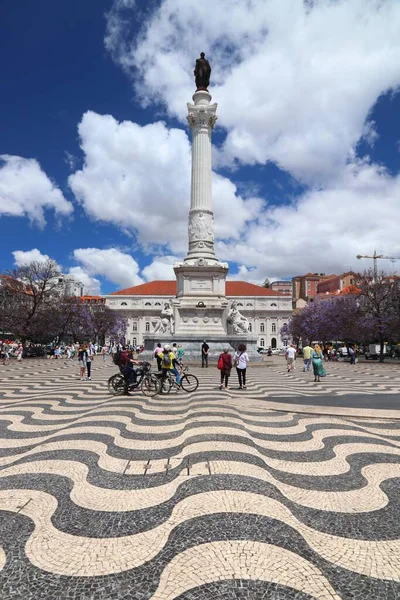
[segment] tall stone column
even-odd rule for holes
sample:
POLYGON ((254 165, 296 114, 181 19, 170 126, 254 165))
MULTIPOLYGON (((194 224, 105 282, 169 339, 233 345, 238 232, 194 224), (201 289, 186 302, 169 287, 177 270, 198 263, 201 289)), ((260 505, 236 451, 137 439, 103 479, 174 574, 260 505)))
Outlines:
POLYGON ((214 220, 212 206, 212 176, 211 153, 211 133, 217 118, 216 114, 217 104, 210 104, 212 98, 207 90, 197 90, 193 96, 193 104, 188 103, 188 115, 187 119, 192 132, 192 161, 191 184, 191 197, 188 224, 189 244, 188 253, 184 263, 191 264, 213 264, 218 263, 214 248, 214 220))

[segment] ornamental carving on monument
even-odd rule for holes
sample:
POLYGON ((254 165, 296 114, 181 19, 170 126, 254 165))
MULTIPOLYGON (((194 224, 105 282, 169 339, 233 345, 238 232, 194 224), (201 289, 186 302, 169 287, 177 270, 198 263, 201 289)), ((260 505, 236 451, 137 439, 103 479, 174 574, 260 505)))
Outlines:
POLYGON ((214 128, 217 118, 215 114, 203 108, 200 109, 196 109, 191 111, 187 117, 188 123, 191 128, 209 127, 212 129, 214 128))
POLYGON ((192 213, 189 217, 188 232, 189 230, 189 241, 191 242, 199 240, 204 241, 213 241, 213 235, 214 223, 213 218, 211 214, 199 212, 200 213, 192 213))

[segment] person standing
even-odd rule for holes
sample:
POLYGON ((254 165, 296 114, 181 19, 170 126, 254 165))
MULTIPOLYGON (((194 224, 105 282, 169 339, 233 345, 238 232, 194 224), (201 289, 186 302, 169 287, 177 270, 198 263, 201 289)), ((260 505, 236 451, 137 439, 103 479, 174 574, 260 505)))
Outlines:
POLYGON ((205 339, 201 347, 202 364, 202 368, 206 367, 207 369, 208 367, 208 359, 209 347, 205 339))
POLYGON ((78 354, 78 363, 80 370, 80 378, 82 382, 84 379, 86 369, 88 352, 87 354, 87 351, 86 346, 81 344, 79 347, 78 354))
POLYGON ((94 347, 91 343, 87 349, 87 359, 86 363, 87 373, 87 379, 91 381, 91 371, 92 361, 94 358, 95 354, 94 349, 94 347))
POLYGON ((308 372, 310 371, 311 367, 311 355, 313 350, 311 346, 310 345, 306 345, 303 349, 303 372, 307 371, 308 372))
POLYGON ((294 344, 290 344, 290 345, 287 349, 285 354, 287 363, 287 371, 289 372, 293 372, 294 370, 294 363, 296 356, 296 350, 294 346, 294 344))
POLYGON ((320 382, 320 377, 325 377, 326 373, 323 366, 323 362, 324 358, 322 350, 318 344, 313 344, 313 350, 311 356, 314 374, 315 379, 313 380, 316 382, 320 382))
POLYGON ((163 350, 161 344, 162 343, 158 343, 156 347, 153 352, 153 358, 156 358, 157 362, 157 370, 160 371, 161 371, 162 367, 161 362, 162 364, 162 359, 160 355, 162 354, 163 350))
POLYGON ((228 379, 229 379, 232 367, 232 358, 230 353, 228 347, 225 347, 219 357, 218 362, 222 361, 222 367, 220 371, 221 380, 220 381, 220 390, 224 389, 222 388, 228 389, 228 379))
POLYGON ((240 343, 235 354, 234 361, 234 366, 236 366, 236 370, 238 375, 239 389, 246 389, 246 375, 247 365, 249 361, 248 355, 246 351, 246 346, 240 343))

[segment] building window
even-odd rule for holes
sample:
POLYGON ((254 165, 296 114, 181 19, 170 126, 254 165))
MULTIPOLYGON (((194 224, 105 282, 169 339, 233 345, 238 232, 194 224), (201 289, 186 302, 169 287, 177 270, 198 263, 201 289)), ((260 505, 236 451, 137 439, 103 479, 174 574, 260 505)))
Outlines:
POLYGON ((265 347, 265 342, 264 338, 261 338, 260 341, 260 345, 261 347, 265 347))
POLYGON ((277 307, 277 304, 275 303, 271 303, 271 305, 269 306, 273 307, 277 307))
POLYGON ((246 306, 248 306, 252 307, 254 305, 251 303, 247 303, 246 306))
POLYGON ((133 346, 136 346, 137 344, 137 338, 133 338, 132 343, 133 346))
POLYGON ((155 306, 161 306, 161 303, 159 302, 155 302, 155 306))
POLYGON ((248 326, 248 331, 251 332, 252 332, 252 325, 250 322, 248 326))
POLYGON ((127 306, 127 302, 121 302, 121 306, 127 306))
POLYGON ((266 324, 262 323, 260 325, 260 332, 263 333, 265 332, 265 325, 266 324))
POLYGON ((237 303, 237 306, 243 306, 243 304, 241 303, 237 303))
POLYGON ((272 333, 276 333, 276 325, 274 322, 272 325, 272 333))
POLYGON ((151 306, 151 303, 150 302, 146 302, 145 305, 146 306, 151 306))
POLYGON ((137 322, 133 322, 132 327, 133 332, 137 332, 138 330, 138 326, 137 322))
POLYGON ((150 331, 150 324, 151 323, 147 322, 145 324, 145 331, 148 332, 150 331))
POLYGON ((271 340, 271 347, 272 349, 276 349, 277 345, 277 341, 275 337, 274 336, 271 340))

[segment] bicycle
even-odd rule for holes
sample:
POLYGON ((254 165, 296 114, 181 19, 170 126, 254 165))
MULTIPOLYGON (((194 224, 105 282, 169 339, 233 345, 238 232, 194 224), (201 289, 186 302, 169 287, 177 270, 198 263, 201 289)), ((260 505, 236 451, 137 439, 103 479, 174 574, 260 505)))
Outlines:
POLYGON ((198 378, 194 375, 187 372, 187 367, 181 376, 180 382, 178 385, 174 374, 169 372, 158 374, 159 379, 161 388, 160 391, 161 394, 169 394, 172 388, 173 388, 177 391, 182 388, 186 393, 194 392, 198 388, 199 382, 198 378))
POLYGON ((131 383, 128 375, 120 365, 120 372, 110 377, 108 381, 108 389, 111 394, 116 395, 129 395, 129 392, 139 388, 144 395, 148 397, 153 397, 161 392, 161 382, 155 373, 151 373, 151 364, 147 362, 142 362, 136 372, 136 381, 131 383))

